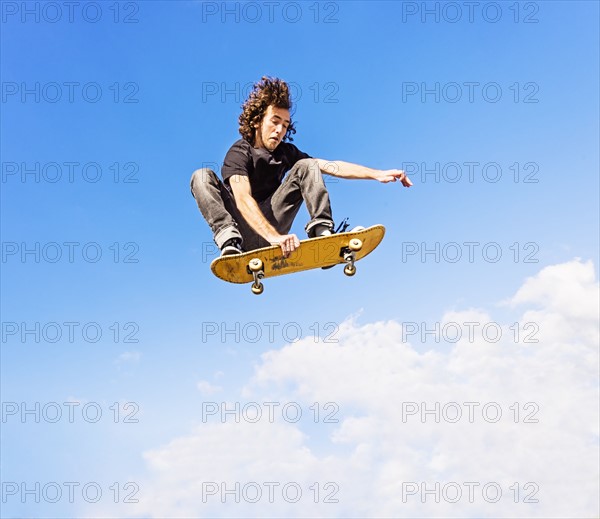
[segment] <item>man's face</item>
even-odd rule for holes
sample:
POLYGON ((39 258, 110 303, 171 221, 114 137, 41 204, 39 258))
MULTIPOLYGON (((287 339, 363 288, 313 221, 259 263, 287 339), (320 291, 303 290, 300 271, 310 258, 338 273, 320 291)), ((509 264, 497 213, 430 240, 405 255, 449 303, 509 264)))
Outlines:
POLYGON ((288 109, 269 106, 266 111, 260 126, 255 130, 256 134, 255 142, 258 147, 263 147, 272 152, 279 145, 286 133, 290 122, 290 115, 288 109))

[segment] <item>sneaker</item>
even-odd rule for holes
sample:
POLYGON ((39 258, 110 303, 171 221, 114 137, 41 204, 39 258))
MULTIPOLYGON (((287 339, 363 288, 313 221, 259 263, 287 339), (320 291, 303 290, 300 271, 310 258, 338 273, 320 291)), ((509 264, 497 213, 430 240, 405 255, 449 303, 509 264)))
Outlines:
POLYGON ((238 238, 233 238, 226 241, 221 249, 221 257, 229 255, 240 254, 244 253, 241 247, 241 242, 238 238))
POLYGON ((331 227, 324 224, 318 224, 316 225, 310 229, 309 234, 309 238, 313 238, 332 235, 332 229, 331 227))
POLYGON ((365 228, 366 227, 358 225, 360 226, 356 226, 349 231, 347 232, 355 232, 365 230, 365 228))

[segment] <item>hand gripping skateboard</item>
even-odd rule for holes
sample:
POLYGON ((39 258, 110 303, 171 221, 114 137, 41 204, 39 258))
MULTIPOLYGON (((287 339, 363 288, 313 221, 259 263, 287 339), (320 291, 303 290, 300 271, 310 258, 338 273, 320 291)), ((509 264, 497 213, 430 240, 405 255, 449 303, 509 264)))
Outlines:
POLYGON ((385 227, 381 225, 375 225, 368 228, 352 232, 344 232, 326 236, 302 240, 299 247, 285 259, 279 246, 272 246, 254 250, 240 254, 229 255, 217 258, 211 262, 211 270, 219 278, 232 283, 252 283, 251 289, 254 294, 261 294, 264 289, 262 279, 316 268, 332 266, 338 264, 345 264, 344 273, 349 276, 353 276, 356 272, 355 262, 363 258, 375 249, 382 240, 385 233, 385 227))

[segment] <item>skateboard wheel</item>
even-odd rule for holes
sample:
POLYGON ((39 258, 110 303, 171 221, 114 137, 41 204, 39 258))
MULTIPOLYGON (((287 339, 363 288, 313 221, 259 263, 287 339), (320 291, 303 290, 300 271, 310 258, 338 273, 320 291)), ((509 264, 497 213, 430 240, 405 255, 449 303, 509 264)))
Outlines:
POLYGON ((348 276, 354 276, 356 272, 356 268, 354 265, 348 264, 344 266, 344 274, 348 276))
POLYGON ((263 262, 258 258, 252 258, 248 264, 250 271, 255 272, 262 270, 263 266, 263 262))
POLYGON ((261 282, 261 284, 255 284, 253 283, 251 287, 252 293, 259 295, 264 291, 264 286, 261 282))
POLYGON ((356 238, 354 238, 350 240, 349 245, 349 249, 353 251, 357 251, 361 249, 363 244, 361 239, 356 238))

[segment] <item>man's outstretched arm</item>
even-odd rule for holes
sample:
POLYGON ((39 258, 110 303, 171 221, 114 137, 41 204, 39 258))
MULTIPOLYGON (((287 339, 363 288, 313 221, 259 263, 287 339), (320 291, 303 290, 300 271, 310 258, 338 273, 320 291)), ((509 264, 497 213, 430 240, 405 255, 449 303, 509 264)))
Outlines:
POLYGON ((236 205, 242 216, 251 227, 261 236, 273 245, 279 245, 283 253, 286 257, 300 245, 299 240, 295 234, 282 235, 271 225, 262 212, 255 199, 252 197, 250 184, 247 177, 240 175, 232 175, 229 181, 235 200, 236 205))
POLYGON ((400 181, 404 187, 412 187, 412 183, 404 171, 395 169, 389 170, 378 170, 351 163, 340 161, 329 161, 322 159, 316 159, 319 165, 319 169, 324 173, 341 178, 350 179, 368 179, 377 180, 384 183, 400 181))

